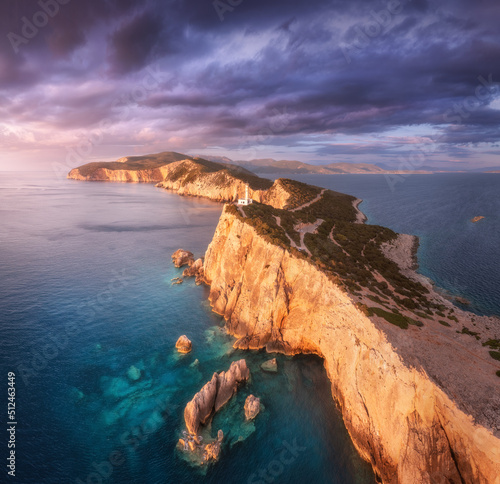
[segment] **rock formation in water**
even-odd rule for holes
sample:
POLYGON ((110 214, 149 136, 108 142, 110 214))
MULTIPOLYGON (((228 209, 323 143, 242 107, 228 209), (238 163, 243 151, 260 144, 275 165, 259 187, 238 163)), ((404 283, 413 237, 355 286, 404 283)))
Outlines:
POLYGON ((187 353, 191 352, 192 348, 192 342, 188 339, 186 335, 181 335, 177 341, 175 346, 179 353, 187 353))
MULTIPOLYGON (((225 317, 227 330, 238 338, 234 347, 292 354, 313 353, 323 357, 335 400, 340 404, 344 420, 355 446, 384 483, 409 483, 454 482, 500 484, 500 399, 498 391, 498 364, 475 338, 479 329, 494 342, 500 337, 499 319, 479 317, 464 313, 434 293, 430 283, 413 272, 416 237, 398 235, 381 227, 363 226, 364 217, 357 209, 360 201, 352 197, 287 180, 265 181, 247 171, 170 152, 143 159, 129 158, 122 163, 85 165, 70 172, 69 179, 159 182, 157 186, 183 194, 231 202, 241 196, 248 182, 252 199, 266 204, 243 208, 226 206, 200 269, 197 261, 196 276, 210 285, 210 300, 214 310, 225 317), (296 222, 314 224, 317 231, 300 235, 294 232, 296 222), (476 326, 472 332, 465 323, 476 326), (456 323, 461 332, 450 326, 456 323), (432 299, 432 308, 425 306, 432 299)), ((215 374, 186 407, 184 415, 189 433, 184 444, 195 449, 203 448, 196 432, 233 394, 238 382, 248 378, 248 368, 233 365, 227 374, 215 374)), ((219 455, 217 446, 206 449, 209 456, 219 455)))
POLYGON ((197 435, 201 424, 206 424, 209 418, 225 404, 229 401, 236 391, 239 384, 247 381, 250 376, 250 372, 244 359, 232 362, 228 372, 215 373, 210 381, 206 383, 187 405, 184 412, 184 417, 188 433, 192 435, 197 435))
MULTIPOLYGON (((221 217, 213 239, 206 253, 204 265, 205 277, 210 284, 210 301, 214 310, 225 317, 228 331, 239 339, 234 346, 283 352, 287 354, 314 353, 324 358, 327 372, 332 383, 332 393, 340 405, 346 426, 358 451, 372 466, 384 483, 426 483, 435 482, 500 483, 500 399, 494 374, 494 362, 488 357, 486 349, 468 342, 467 337, 455 337, 439 324, 427 321, 424 329, 413 325, 405 330, 378 318, 369 318, 343 287, 308 260, 272 243, 227 208, 221 217)), ((203 411, 187 412, 192 430, 211 412, 212 398, 203 411)))
POLYGON ((190 251, 182 250, 184 249, 179 249, 173 253, 171 257, 175 266, 175 267, 179 268, 185 265, 187 265, 191 266, 194 262, 194 255, 190 251))
POLYGON ((249 395, 246 400, 244 405, 244 409, 246 420, 251 420, 255 418, 257 416, 260 411, 260 399, 256 397, 253 395, 249 395))
POLYGON ((261 369, 266 372, 276 373, 278 370, 276 357, 261 364, 261 369))
POLYGON ((203 260, 200 258, 195 261, 187 268, 183 272, 183 277, 195 277, 195 282, 198 286, 204 281, 203 260))
POLYGON ((137 381, 141 378, 142 374, 141 370, 136 367, 133 365, 128 369, 127 374, 128 378, 132 381, 137 381))
POLYGON ((221 450, 222 443, 224 435, 222 430, 219 429, 217 439, 210 443, 205 445, 203 455, 203 462, 205 463, 212 462, 216 462, 219 458, 221 450))

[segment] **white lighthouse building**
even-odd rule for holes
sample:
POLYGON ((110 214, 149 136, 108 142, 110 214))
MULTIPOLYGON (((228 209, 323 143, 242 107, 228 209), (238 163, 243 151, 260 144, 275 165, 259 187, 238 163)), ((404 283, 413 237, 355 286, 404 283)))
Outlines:
POLYGON ((245 191, 245 198, 239 199, 238 200, 238 204, 241 205, 248 205, 253 203, 253 199, 249 198, 249 188, 248 184, 246 184, 245 191))

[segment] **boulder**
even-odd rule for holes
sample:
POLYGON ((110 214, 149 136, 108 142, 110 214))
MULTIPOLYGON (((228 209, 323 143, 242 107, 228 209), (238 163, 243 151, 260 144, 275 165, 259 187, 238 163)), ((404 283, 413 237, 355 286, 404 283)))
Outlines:
POLYGON ((244 408, 245 412, 245 416, 247 420, 251 420, 255 418, 258 414, 260 411, 260 399, 256 397, 253 395, 249 395, 246 400, 245 403, 244 408))
POLYGON ((203 456, 203 462, 214 462, 218 460, 220 455, 221 447, 221 442, 217 440, 215 440, 215 441, 211 443, 206 445, 205 448, 203 456))
POLYGON ((206 423, 213 412, 217 412, 235 393, 239 384, 247 380, 250 376, 250 372, 244 359, 231 363, 228 372, 214 373, 212 379, 207 383, 201 389, 187 405, 184 411, 184 417, 188 433, 192 435, 197 435, 200 425, 206 423))
POLYGON ((267 361, 262 364, 261 367, 262 370, 268 372, 276 373, 278 370, 277 362, 276 358, 274 358, 272 359, 267 361))
POLYGON ((181 353, 189 353, 192 349, 192 342, 188 339, 186 335, 181 335, 183 336, 180 336, 175 345, 177 350, 181 353))
POLYGON ((184 277, 193 277, 197 275, 199 271, 203 269, 203 259, 199 258, 191 264, 188 268, 184 269, 183 274, 184 277))
POLYGON ((182 250, 184 249, 179 249, 171 255, 172 259, 174 263, 175 267, 179 268, 185 265, 187 265, 191 266, 194 262, 194 255, 190 251, 182 250))

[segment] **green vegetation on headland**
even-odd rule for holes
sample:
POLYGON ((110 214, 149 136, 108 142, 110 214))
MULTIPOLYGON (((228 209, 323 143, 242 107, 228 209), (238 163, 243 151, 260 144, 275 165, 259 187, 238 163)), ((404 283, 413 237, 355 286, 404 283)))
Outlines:
MULTIPOLYGON (((266 240, 289 250, 299 257, 307 258, 306 250, 300 250, 292 246, 290 239, 299 247, 300 235, 295 227, 323 220, 314 233, 306 233, 304 237, 304 245, 311 255, 310 259, 324 272, 353 294, 365 288, 372 292, 371 296, 373 300, 381 305, 392 305, 392 301, 403 308, 410 310, 426 310, 432 315, 427 297, 428 291, 425 287, 401 274, 400 270, 396 263, 388 259, 382 252, 381 245, 394 240, 398 235, 391 230, 380 226, 355 223, 357 211, 353 204, 355 197, 326 189, 320 199, 308 206, 293 212, 275 208, 269 205, 256 203, 244 207, 245 218, 235 206, 226 207, 228 211, 255 228, 266 240)), ((281 180, 283 186, 294 194, 293 198, 295 207, 299 202, 307 203, 317 197, 321 189, 305 185, 305 191, 299 194, 303 184, 289 180, 281 180)))
MULTIPOLYGON (((364 303, 371 301, 369 308, 363 304, 366 315, 378 317, 405 330, 411 325, 424 326, 422 320, 432 320, 438 318, 441 325, 451 327, 450 322, 459 322, 453 311, 429 296, 429 290, 419 282, 403 274, 398 265, 384 253, 384 245, 395 244, 398 234, 385 227, 361 223, 355 197, 292 180, 280 179, 275 182, 258 176, 242 167, 227 163, 221 163, 173 152, 165 152, 154 155, 128 157, 112 163, 90 163, 73 170, 69 176, 91 180, 108 179, 154 181, 155 177, 164 180, 157 185, 167 188, 189 186, 188 194, 233 200, 237 193, 241 196, 241 182, 248 184, 265 203, 255 203, 239 208, 231 204, 226 206, 226 210, 245 223, 252 226, 265 240, 290 252, 296 257, 309 260, 333 281, 353 296, 364 303), (139 178, 136 174, 128 178, 109 176, 114 170, 147 172, 145 177, 139 178)), ((460 333, 479 338, 479 333, 473 332, 464 327, 460 333)), ((490 346, 494 351, 499 346, 490 346)))
POLYGON ((152 178, 148 181, 157 182, 165 181, 159 174, 158 169, 177 162, 187 161, 191 163, 180 163, 168 176, 168 181, 173 182, 179 180, 183 186, 200 178, 205 174, 217 173, 217 177, 212 182, 220 187, 230 184, 236 179, 248 184, 252 190, 267 190, 273 185, 272 181, 257 176, 245 168, 235 165, 214 162, 200 158, 174 152, 164 152, 157 154, 127 157, 115 162, 94 162, 83 165, 73 170, 82 177, 94 180, 102 180, 100 173, 103 169, 111 171, 149 172, 152 178))

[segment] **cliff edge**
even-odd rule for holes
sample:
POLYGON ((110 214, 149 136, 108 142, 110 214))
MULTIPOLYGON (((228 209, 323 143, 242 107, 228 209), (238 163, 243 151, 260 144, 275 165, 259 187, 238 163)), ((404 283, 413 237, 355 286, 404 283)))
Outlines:
MULTIPOLYGON (((261 233, 260 229, 226 206, 205 257, 204 272, 210 287, 210 301, 214 310, 226 318, 228 331, 238 339, 234 346, 253 349, 263 348, 288 354, 313 353, 323 357, 334 397, 340 405, 346 426, 360 454, 369 461, 384 483, 433 483, 458 482, 496 484, 500 482, 500 403, 495 363, 484 348, 467 335, 461 335, 430 319, 422 326, 409 324, 406 330, 374 314, 370 318, 362 302, 364 294, 350 295, 345 287, 300 253, 275 243, 261 233)), ((496 322, 487 317, 490 326, 496 322)))

